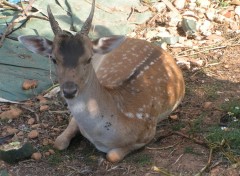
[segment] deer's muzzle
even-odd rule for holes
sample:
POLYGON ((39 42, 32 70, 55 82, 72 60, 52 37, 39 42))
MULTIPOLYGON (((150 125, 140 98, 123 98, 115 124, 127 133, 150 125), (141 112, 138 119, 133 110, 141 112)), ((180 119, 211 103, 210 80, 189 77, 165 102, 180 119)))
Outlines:
POLYGON ((65 82, 62 86, 62 88, 63 96, 68 99, 71 99, 75 97, 78 91, 78 87, 77 84, 76 84, 73 82, 67 81, 69 82, 65 82))

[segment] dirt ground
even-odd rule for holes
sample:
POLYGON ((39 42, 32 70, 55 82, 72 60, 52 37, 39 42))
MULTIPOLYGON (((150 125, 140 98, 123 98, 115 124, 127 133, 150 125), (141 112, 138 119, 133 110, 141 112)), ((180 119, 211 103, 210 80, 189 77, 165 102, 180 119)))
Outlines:
MULTIPOLYGON (((59 97, 49 100, 47 103, 50 107, 48 111, 39 112, 39 99, 32 99, 30 108, 28 109, 22 105, 17 106, 25 112, 19 118, 10 122, 2 122, 4 131, 8 127, 17 128, 20 132, 24 125, 23 135, 18 137, 19 141, 26 141, 28 132, 33 129, 37 129, 40 133, 38 138, 30 140, 36 150, 40 151, 43 155, 42 159, 38 161, 31 159, 22 161, 17 164, 10 165, 1 161, 0 164, 1 169, 6 169, 9 174, 23 176, 44 175, 48 176, 85 175, 106 175, 110 176, 125 175, 149 176, 156 175, 183 175, 188 176, 197 174, 207 164, 210 150, 205 145, 201 145, 199 142, 204 140, 207 127, 218 124, 221 117, 226 113, 220 108, 223 103, 232 99, 240 99, 240 46, 236 46, 210 52, 201 56, 215 64, 211 64, 196 71, 183 70, 186 83, 186 95, 182 103, 176 111, 172 113, 174 118, 163 121, 158 126, 158 130, 155 139, 148 145, 142 149, 133 153, 128 156, 121 162, 116 164, 112 164, 106 161, 103 153, 97 151, 87 140, 80 136, 76 137, 67 150, 60 152, 55 150, 55 154, 50 155, 46 153, 49 149, 53 149, 52 144, 54 140, 65 128, 68 122, 69 114, 63 100, 59 97), (36 118, 36 113, 40 120, 35 122, 35 126, 25 123, 31 118, 36 118), (198 128, 194 129, 192 126, 197 119, 202 119, 202 122, 198 128), (195 141, 187 138, 190 130, 196 130, 191 137, 194 137, 195 141), (185 138, 182 134, 186 134, 185 138)), ((201 175, 239 175, 240 170, 231 166, 231 163, 217 152, 212 155, 211 166, 201 175)), ((7 103, 0 106, 8 107, 7 103)))
MULTIPOLYGON (((184 99, 180 106, 172 113, 171 118, 159 123, 157 133, 155 138, 151 143, 140 150, 130 154, 124 160, 119 163, 113 164, 106 161, 104 154, 98 151, 85 139, 80 135, 75 138, 68 149, 60 152, 54 149, 52 144, 55 138, 66 128, 69 118, 69 113, 63 99, 60 96, 49 100, 44 103, 49 106, 49 110, 43 111, 39 110, 40 105, 38 97, 29 101, 28 105, 15 105, 23 111, 20 117, 11 121, 2 121, 0 136, 8 134, 7 129, 12 128, 17 129, 17 135, 12 139, 22 142, 28 141, 34 146, 35 150, 41 152, 42 158, 38 161, 31 159, 25 160, 13 165, 0 161, 0 166, 1 170, 6 170, 10 175, 17 176, 54 176, 87 175, 97 176, 104 175, 110 176, 131 175, 141 176, 172 175, 192 176, 200 173, 203 168, 207 165, 209 159, 210 149, 205 145, 204 141, 210 126, 219 125, 220 119, 226 112, 221 108, 222 104, 232 100, 240 100, 240 46, 230 46, 225 48, 212 50, 196 55, 198 59, 204 60, 207 64, 195 70, 191 70, 183 68, 184 77, 186 82, 186 94, 184 99), (35 128, 40 134, 36 139, 29 140, 27 134, 35 128), (35 119, 34 124, 28 124, 30 117, 35 119), (49 149, 53 149, 55 153, 50 155, 49 149)), ((240 170, 218 152, 214 152, 211 158, 209 167, 201 174, 214 176, 225 175, 231 175, 236 176, 240 174, 240 170)), ((1 109, 8 109, 10 104, 0 104, 1 109)), ((176 55, 178 50, 172 48, 171 52, 176 55)))

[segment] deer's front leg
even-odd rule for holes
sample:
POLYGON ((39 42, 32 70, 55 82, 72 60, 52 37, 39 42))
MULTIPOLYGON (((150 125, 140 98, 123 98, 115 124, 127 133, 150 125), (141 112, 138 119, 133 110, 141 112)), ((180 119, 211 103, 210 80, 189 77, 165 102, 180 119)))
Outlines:
POLYGON ((54 147, 59 150, 63 150, 67 148, 69 145, 72 138, 76 136, 75 135, 79 132, 79 129, 75 119, 73 117, 70 121, 70 122, 67 127, 62 133, 62 134, 57 137, 54 144, 54 147))

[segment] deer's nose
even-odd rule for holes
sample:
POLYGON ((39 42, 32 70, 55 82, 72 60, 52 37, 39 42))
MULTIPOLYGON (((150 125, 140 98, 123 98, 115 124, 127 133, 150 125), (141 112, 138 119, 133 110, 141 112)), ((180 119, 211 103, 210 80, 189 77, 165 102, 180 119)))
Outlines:
POLYGON ((63 94, 65 98, 70 99, 74 98, 75 97, 78 90, 78 86, 73 82, 65 82, 62 87, 63 94))

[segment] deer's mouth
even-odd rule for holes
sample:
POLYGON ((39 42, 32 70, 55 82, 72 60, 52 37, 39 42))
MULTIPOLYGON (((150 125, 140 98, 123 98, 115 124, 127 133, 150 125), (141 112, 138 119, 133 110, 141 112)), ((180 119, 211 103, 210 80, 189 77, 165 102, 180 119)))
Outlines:
POLYGON ((65 82, 62 86, 62 91, 64 98, 68 99, 72 99, 77 96, 78 91, 78 87, 77 84, 76 84, 73 82, 67 81, 69 82, 65 82))

